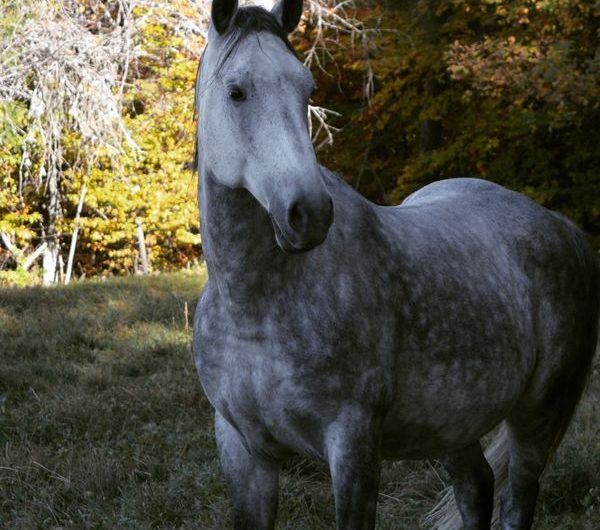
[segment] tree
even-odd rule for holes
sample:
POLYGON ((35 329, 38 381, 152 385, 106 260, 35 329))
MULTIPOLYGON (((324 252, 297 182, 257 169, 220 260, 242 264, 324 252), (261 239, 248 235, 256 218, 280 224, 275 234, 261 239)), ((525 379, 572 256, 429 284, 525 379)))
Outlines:
POLYGON ((144 0, 113 0, 106 2, 95 0, 43 0, 36 2, 6 2, 0 15, 4 36, 0 49, 3 73, 0 79, 0 100, 3 110, 2 135, 13 140, 2 155, 12 157, 3 178, 12 184, 0 199, 3 238, 13 249, 30 246, 33 239, 43 243, 44 284, 57 280, 56 268, 60 255, 61 229, 67 229, 65 213, 72 207, 71 196, 88 179, 93 168, 110 167, 113 173, 121 173, 124 160, 138 160, 142 155, 126 124, 126 103, 131 84, 141 74, 130 69, 152 61, 142 43, 145 30, 157 24, 181 33, 178 44, 183 50, 190 50, 191 40, 196 39, 195 48, 199 50, 198 37, 205 33, 206 21, 198 16, 196 2, 152 2, 144 0), (24 217, 24 210, 33 212, 29 217, 24 217), (23 230, 24 221, 31 229, 23 230), (37 234, 32 228, 37 223, 37 234))
POLYGON ((580 224, 599 246, 600 242, 600 153, 597 148, 600 143, 600 65, 598 24, 600 13, 594 1, 490 1, 452 0, 436 2, 424 0, 389 3, 393 9, 384 10, 380 5, 368 6, 357 12, 366 27, 377 32, 369 59, 348 39, 335 57, 341 81, 319 74, 317 102, 325 101, 345 117, 333 123, 342 130, 335 145, 321 153, 323 160, 347 176, 363 194, 381 203, 395 203, 433 178, 460 176, 480 176, 523 192, 544 205, 563 212, 580 224), (362 73, 369 67, 373 74, 374 96, 366 103, 361 88, 362 73), (424 125, 438 122, 442 127, 441 143, 439 130, 430 136, 436 141, 425 141, 424 125))
POLYGON ((124 139, 130 148, 136 147, 122 124, 120 109, 130 59, 135 50, 133 43, 134 26, 131 22, 131 6, 120 0, 106 5, 100 2, 81 4, 72 0, 58 4, 49 0, 34 2, 3 4, 2 20, 11 19, 10 29, 0 48, 0 59, 4 66, 0 86, 0 100, 19 103, 27 108, 27 121, 16 122, 9 113, 2 127, 22 136, 18 193, 22 198, 31 184, 41 202, 40 237, 44 242, 44 283, 55 282, 60 243, 57 226, 62 213, 61 196, 64 192, 65 167, 75 167, 85 164, 90 165, 100 152, 120 153, 124 139))
MULTIPOLYGON (((44 276, 46 283, 57 280, 56 264, 64 261, 77 223, 78 271, 87 274, 133 271, 137 260, 136 219, 142 219, 150 257, 158 268, 176 267, 191 262, 200 252, 194 177, 188 170, 194 146, 193 89, 197 63, 204 43, 210 0, 44 0, 37 2, 5 2, 0 18, 0 29, 4 36, 0 49, 0 60, 5 67, 0 82, 1 135, 9 140, 1 148, 2 177, 6 192, 0 194, 0 223, 5 249, 4 261, 23 271, 24 257, 41 248, 44 255, 44 276), (85 187, 85 202, 78 208, 85 187)), ((353 32, 361 28, 345 14, 344 7, 322 0, 311 0, 308 5, 307 23, 322 29, 307 55, 307 64, 315 60, 317 51, 325 53, 331 45, 330 32, 353 32)), ((311 105, 314 141, 323 145, 333 141, 326 108, 311 105)))

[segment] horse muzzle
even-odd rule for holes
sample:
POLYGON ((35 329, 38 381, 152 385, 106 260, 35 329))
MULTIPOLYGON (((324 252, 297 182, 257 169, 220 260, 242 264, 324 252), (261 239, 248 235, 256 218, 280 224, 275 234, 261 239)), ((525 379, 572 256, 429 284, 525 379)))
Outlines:
POLYGON ((286 205, 270 213, 276 241, 278 245, 284 252, 292 254, 306 252, 321 244, 325 241, 330 227, 333 221, 333 201, 327 192, 315 197, 303 197, 292 200, 286 205))

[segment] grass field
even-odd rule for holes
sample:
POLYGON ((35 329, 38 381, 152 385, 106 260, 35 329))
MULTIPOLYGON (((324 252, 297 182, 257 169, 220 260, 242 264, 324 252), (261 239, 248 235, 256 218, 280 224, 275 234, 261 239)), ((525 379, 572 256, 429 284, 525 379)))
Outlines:
MULTIPOLYGON (((197 272, 86 282, 58 288, 0 289, 0 529, 171 528, 230 529, 230 510, 214 447, 211 410, 200 389, 191 355, 191 327, 186 327, 185 306, 189 307, 189 325, 205 274, 197 272)), ((576 418, 543 481, 535 529, 600 530, 600 363, 597 357, 594 372, 576 418)), ((432 505, 446 478, 437 463, 406 462, 385 464, 379 501, 378 530, 417 529, 420 516, 432 505)), ((297 458, 286 465, 282 478, 278 529, 311 530, 334 528, 333 504, 326 468, 297 458)))

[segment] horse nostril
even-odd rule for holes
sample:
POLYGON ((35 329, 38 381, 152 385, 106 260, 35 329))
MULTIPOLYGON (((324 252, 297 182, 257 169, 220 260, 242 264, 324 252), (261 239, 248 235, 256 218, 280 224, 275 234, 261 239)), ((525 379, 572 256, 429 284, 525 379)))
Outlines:
POLYGON ((303 232, 305 227, 305 223, 306 215, 303 208, 299 202, 295 202, 289 209, 288 214, 288 223, 292 229, 299 233, 303 232))
POLYGON ((331 197, 328 198, 327 207, 328 205, 327 213, 325 217, 326 220, 325 223, 330 226, 333 220, 334 209, 333 204, 331 197))
POLYGON ((318 207, 312 208, 310 204, 306 204, 301 201, 294 201, 288 210, 287 219, 289 227, 300 235, 304 235, 309 229, 312 220, 316 222, 314 228, 323 227, 329 227, 333 220, 333 202, 331 197, 327 197, 318 207))

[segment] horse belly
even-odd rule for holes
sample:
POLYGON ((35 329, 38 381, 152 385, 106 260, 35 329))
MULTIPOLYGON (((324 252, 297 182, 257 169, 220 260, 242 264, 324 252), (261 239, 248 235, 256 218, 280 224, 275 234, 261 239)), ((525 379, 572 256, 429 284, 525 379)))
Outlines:
POLYGON ((535 366, 535 357, 532 351, 515 350, 501 353, 492 347, 477 357, 472 355, 458 356, 452 361, 433 362, 427 366, 413 365, 412 369, 399 374, 397 397, 385 420, 383 448, 387 457, 400 458, 429 458, 459 449, 479 439, 506 417, 525 391, 535 366))
POLYGON ((463 447, 477 440, 505 418, 526 391, 536 366, 539 344, 535 322, 536 293, 532 290, 532 279, 506 248, 496 247, 468 232, 475 227, 459 225, 453 236, 423 237, 423 244, 410 261, 407 274, 411 281, 401 313, 401 342, 396 361, 396 395, 385 422, 384 449, 388 456, 407 457, 431 457, 463 447), (469 244, 460 245, 465 237, 469 244))

